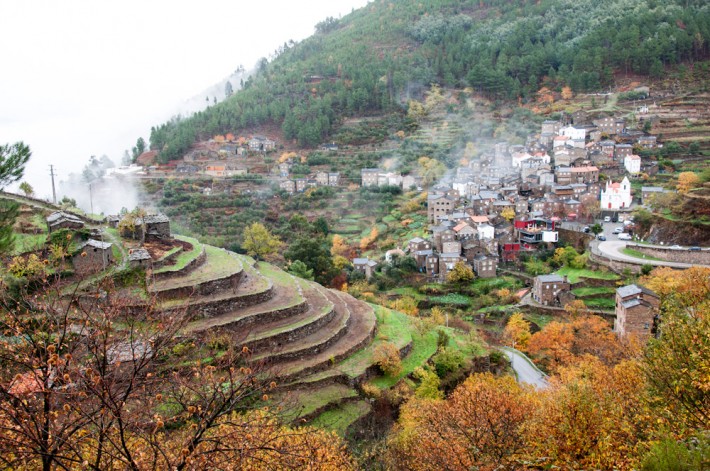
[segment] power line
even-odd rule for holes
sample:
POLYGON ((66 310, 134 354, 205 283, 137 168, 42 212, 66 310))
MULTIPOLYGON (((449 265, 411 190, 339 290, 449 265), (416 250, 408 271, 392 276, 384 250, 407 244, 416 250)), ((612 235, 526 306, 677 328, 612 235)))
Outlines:
POLYGON ((52 182, 53 202, 56 206, 57 203, 55 186, 55 182, 54 179, 55 175, 53 165, 50 164, 50 174, 52 182))

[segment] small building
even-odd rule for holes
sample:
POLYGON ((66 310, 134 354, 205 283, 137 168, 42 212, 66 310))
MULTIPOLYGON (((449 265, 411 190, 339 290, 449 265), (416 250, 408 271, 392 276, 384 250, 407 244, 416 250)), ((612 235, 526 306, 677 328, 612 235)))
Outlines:
POLYGON ((442 194, 429 194, 427 200, 427 211, 429 223, 437 223, 439 218, 443 217, 454 210, 457 200, 456 198, 442 194))
POLYGON ((640 146, 645 149, 652 149, 657 147, 657 137, 654 135, 642 135, 644 136, 639 136, 637 141, 640 146))
POLYGON ((407 255, 405 253, 402 249, 398 248, 394 248, 396 249, 391 249, 385 252, 385 260, 387 263, 391 263, 394 259, 394 257, 403 258, 407 255))
POLYGON ((61 211, 57 211, 49 215, 46 219, 49 233, 63 228, 76 230, 84 227, 84 222, 73 214, 61 211))
POLYGON ((171 235, 169 218, 163 214, 155 214, 153 215, 146 215, 143 220, 145 227, 145 231, 146 237, 163 238, 170 238, 171 235))
POLYGON ((107 242, 98 241, 93 239, 89 239, 81 245, 72 257, 72 264, 76 272, 83 275, 100 271, 104 269, 113 261, 112 248, 112 244, 107 242))
POLYGON ((549 275, 541 275, 534 278, 532 293, 533 299, 539 303, 545 305, 555 305, 559 304, 559 295, 564 292, 570 290, 570 285, 566 278, 555 274, 551 274, 549 275))
POLYGON ((378 264, 376 261, 365 258, 354 258, 353 263, 354 269, 358 271, 363 273, 368 280, 372 275, 373 275, 374 271, 378 264))
POLYGON ((659 311, 659 307, 660 303, 659 298, 652 290, 633 284, 618 288, 616 291, 616 302, 615 309, 616 317, 614 325, 614 330, 620 338, 624 338, 633 335, 642 340, 646 340, 656 334, 656 317, 659 311))
POLYGON ((477 276, 481 278, 492 278, 496 277, 497 262, 496 258, 487 256, 484 254, 477 254, 473 259, 473 269, 477 276))
POLYGON ((634 175, 640 173, 641 169, 641 160, 640 156, 633 154, 624 157, 624 166, 627 172, 634 175))
POLYGON ((425 239, 419 237, 415 237, 409 241, 408 245, 408 249, 411 254, 417 251, 423 250, 427 250, 432 249, 431 242, 425 239))
POLYGON ((282 190, 286 191, 291 194, 295 193, 295 189, 296 189, 295 183, 293 180, 287 179, 287 180, 280 181, 279 186, 282 190))
POLYGON ((365 168, 361 170, 361 182, 362 180, 361 186, 364 187, 378 186, 378 176, 381 171, 379 168, 365 168))
POLYGON ((121 218, 119 215, 110 215, 106 218, 108 226, 112 228, 117 228, 121 218))
POLYGON ((128 256, 129 266, 132 268, 152 268, 152 259, 148 251, 144 248, 136 248, 130 250, 128 256))
POLYGON ((262 152, 267 152, 275 149, 276 145, 276 142, 264 136, 257 135, 252 137, 249 141, 249 146, 250 150, 262 152))
POLYGON ((465 262, 466 260, 458 253, 441 253, 439 257, 439 274, 440 278, 444 279, 448 274, 455 266, 459 262, 465 262))

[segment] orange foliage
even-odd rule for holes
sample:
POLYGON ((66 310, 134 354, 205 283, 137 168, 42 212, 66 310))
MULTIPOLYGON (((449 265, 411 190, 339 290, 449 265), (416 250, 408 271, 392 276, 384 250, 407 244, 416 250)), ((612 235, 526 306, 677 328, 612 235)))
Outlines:
POLYGON ((532 335, 526 351, 535 356, 550 374, 557 372, 560 367, 572 365, 580 361, 583 356, 590 354, 598 356, 606 364, 613 364, 619 361, 623 356, 623 346, 612 331, 609 324, 600 317, 592 315, 584 315, 567 322, 553 321, 540 331, 532 335))
POLYGON ((451 470, 468 470, 519 469, 516 463, 525 451, 525 441, 520 429, 535 403, 534 396, 529 391, 520 387, 512 377, 495 378, 491 373, 472 375, 454 391, 447 401, 420 399, 412 399, 402 407, 389 458, 393 469, 422 470, 444 469, 451 470))
POLYGON ((373 226, 369 236, 362 238, 360 242, 360 246, 361 250, 367 250, 374 242, 377 238, 379 234, 378 230, 376 226, 373 226))

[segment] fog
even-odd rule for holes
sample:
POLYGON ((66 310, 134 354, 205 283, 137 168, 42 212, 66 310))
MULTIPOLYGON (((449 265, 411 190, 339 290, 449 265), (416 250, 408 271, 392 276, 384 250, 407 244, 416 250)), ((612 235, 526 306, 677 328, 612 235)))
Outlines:
MULTIPOLYGON (((198 3, 158 0, 143 2, 132 0, 111 3, 86 0, 27 0, 3 3, 3 25, 0 29, 0 53, 3 57, 4 73, 0 75, 0 143, 10 143, 21 140, 31 147, 33 154, 24 177, 34 188, 38 197, 51 198, 50 164, 54 166, 57 181, 68 180, 70 172, 79 173, 92 155, 107 155, 116 163, 120 162, 124 151, 134 146, 138 136, 148 141, 151 126, 156 126, 178 113, 187 114, 206 105, 205 97, 221 99, 224 93, 224 81, 241 66, 249 69, 262 57, 268 57, 283 43, 290 40, 300 41, 313 33, 315 24, 329 16, 338 17, 366 4, 368 0, 314 0, 305 8, 301 3, 272 0, 245 3, 223 0, 208 0, 198 3)), ((231 81, 235 91, 239 84, 231 81)))

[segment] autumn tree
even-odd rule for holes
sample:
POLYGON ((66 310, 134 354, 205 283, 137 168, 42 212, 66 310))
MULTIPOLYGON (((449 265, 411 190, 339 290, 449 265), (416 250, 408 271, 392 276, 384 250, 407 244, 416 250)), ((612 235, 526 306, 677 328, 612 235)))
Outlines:
POLYGON ((68 299, 50 284, 42 285, 38 295, 4 293, 0 305, 3 316, 3 338, 0 351, 0 462, 9 469, 73 469, 84 467, 97 470, 112 469, 284 469, 351 469, 352 465, 341 441, 329 434, 308 429, 291 429, 282 425, 275 410, 264 406, 276 385, 265 370, 252 360, 248 349, 239 347, 238 336, 214 343, 176 335, 187 318, 183 315, 158 313, 149 304, 142 309, 124 304, 108 283, 99 287, 107 296, 92 295, 68 299))
POLYGON ((500 215, 509 222, 515 217, 515 210, 511 207, 507 207, 502 210, 502 211, 500 215))
POLYGON ((332 245, 330 251, 331 255, 336 256, 347 257, 350 252, 350 246, 346 243, 344 238, 338 234, 334 234, 332 240, 332 245))
POLYGON ((447 274, 447 282, 454 284, 460 284, 469 283, 473 280, 475 276, 471 267, 459 260, 454 266, 452 270, 447 274))
POLYGON ((662 411, 671 421, 672 428, 680 432, 706 429, 710 419, 710 378, 707 374, 710 368, 710 269, 703 267, 693 267, 679 272, 668 268, 657 269, 641 281, 660 295, 661 304, 659 338, 651 339, 645 352, 644 373, 653 392, 663 400, 665 407, 662 411))
POLYGON ((383 342, 376 347, 373 353, 373 363, 378 366, 383 373, 390 376, 397 376, 402 370, 402 364, 399 350, 397 348, 392 342, 383 342))
POLYGON ((496 378, 490 374, 473 374, 457 388, 446 401, 413 398, 401 408, 399 420, 390 443, 388 461, 392 469, 421 470, 443 469, 450 470, 491 469, 519 469, 517 462, 525 453, 525 442, 521 428, 534 404, 534 398, 511 377, 496 378))
POLYGON ((379 235, 379 232, 376 226, 373 226, 371 230, 369 235, 362 238, 360 242, 360 249, 364 251, 368 249, 375 241, 379 235))
POLYGON ((529 341, 531 336, 530 329, 530 324, 524 317, 522 313, 518 312, 512 314, 507 323, 503 334, 504 340, 515 348, 525 350, 529 341))
POLYGON ((561 93, 561 97, 566 100, 568 100, 572 98, 573 97, 573 93, 570 87, 565 85, 562 89, 561 93))
POLYGON ((696 173, 688 171, 689 172, 681 172, 678 176, 677 189, 679 194, 686 194, 692 189, 699 185, 701 181, 699 176, 696 173))
POLYGON ((612 331, 610 326, 603 318, 593 315, 581 315, 568 322, 558 321, 550 322, 540 331, 532 335, 528 344, 527 352, 534 356, 549 373, 555 373, 560 367, 576 364, 586 355, 594 355, 606 364, 613 365, 626 355, 624 347, 612 331))
POLYGON ((248 226, 244 230, 242 247, 246 250, 248 255, 254 257, 258 260, 268 258, 275 253, 280 248, 282 244, 280 240, 277 236, 271 234, 267 228, 259 222, 255 222, 248 226))

